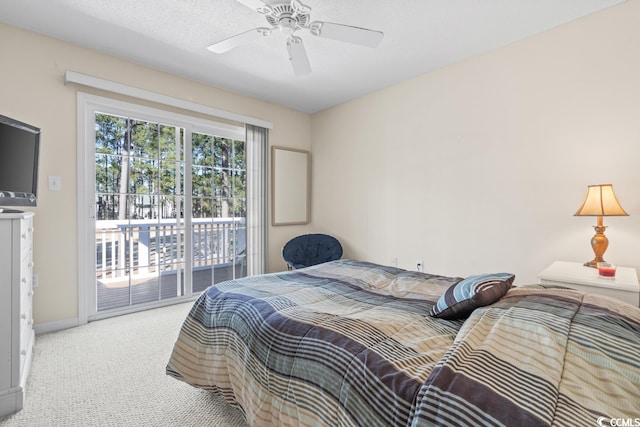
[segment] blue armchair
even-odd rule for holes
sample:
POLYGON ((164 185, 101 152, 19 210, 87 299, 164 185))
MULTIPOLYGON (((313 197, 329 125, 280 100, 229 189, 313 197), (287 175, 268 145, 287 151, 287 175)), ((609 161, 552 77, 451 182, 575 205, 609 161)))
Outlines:
POLYGON ((341 244, 337 239, 329 235, 323 234, 306 234, 294 238, 285 244, 282 251, 282 255, 289 269, 307 267, 322 263, 340 259, 342 255, 343 251, 341 244))

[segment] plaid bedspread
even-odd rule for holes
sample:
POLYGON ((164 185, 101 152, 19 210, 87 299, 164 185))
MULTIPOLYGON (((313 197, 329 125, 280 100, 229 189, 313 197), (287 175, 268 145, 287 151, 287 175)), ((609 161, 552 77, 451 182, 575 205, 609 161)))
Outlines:
POLYGON ((168 374, 197 387, 215 392, 242 409, 250 426, 316 426, 539 425, 597 425, 598 419, 640 419, 640 309, 569 290, 547 290, 537 287, 512 289, 499 303, 475 311, 467 321, 449 321, 431 318, 428 313, 443 291, 461 279, 427 275, 362 262, 342 260, 304 269, 253 277, 221 283, 208 289, 195 303, 180 332, 167 367, 168 374))
POLYGON ((512 289, 498 303, 476 310, 463 325, 452 346, 435 368, 421 389, 416 418, 413 425, 480 425, 503 426, 579 426, 640 425, 640 309, 608 298, 566 289, 546 289, 536 285, 512 289))

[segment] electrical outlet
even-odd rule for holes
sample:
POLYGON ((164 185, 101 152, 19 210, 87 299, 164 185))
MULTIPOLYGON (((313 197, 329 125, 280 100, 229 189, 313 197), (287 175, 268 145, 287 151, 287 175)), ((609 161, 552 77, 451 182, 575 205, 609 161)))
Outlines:
POLYGON ((417 262, 416 260, 416 270, 419 272, 423 272, 423 269, 424 265, 422 261, 418 260, 417 262))
POLYGON ((393 257, 392 259, 391 257, 391 264, 393 267, 397 267, 398 265, 398 259, 397 257, 393 257))
POLYGON ((37 274, 33 274, 32 279, 32 289, 38 288, 39 284, 39 278, 37 274))

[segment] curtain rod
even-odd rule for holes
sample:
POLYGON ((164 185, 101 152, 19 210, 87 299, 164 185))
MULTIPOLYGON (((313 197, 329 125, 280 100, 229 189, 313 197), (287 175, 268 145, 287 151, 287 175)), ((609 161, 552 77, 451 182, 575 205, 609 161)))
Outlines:
POLYGON ((221 118, 262 127, 269 129, 273 129, 273 123, 259 119, 239 114, 218 109, 205 105, 174 97, 146 90, 88 75, 70 70, 65 70, 65 84, 72 83, 103 90, 122 95, 130 96, 148 101, 159 103, 221 118))

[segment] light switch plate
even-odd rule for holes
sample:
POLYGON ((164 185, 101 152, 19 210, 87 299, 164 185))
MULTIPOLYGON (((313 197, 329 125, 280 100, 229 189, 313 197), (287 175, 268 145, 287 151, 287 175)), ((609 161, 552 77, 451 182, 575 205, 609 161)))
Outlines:
POLYGON ((48 185, 49 191, 61 191, 61 177, 59 176, 48 176, 48 185))

